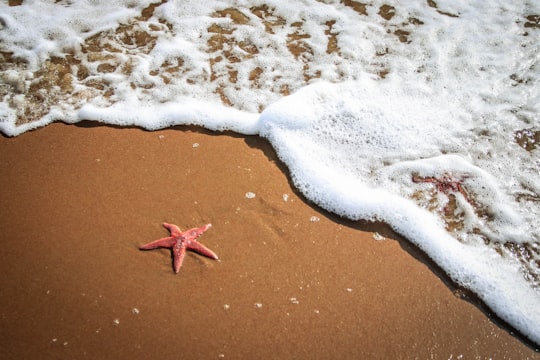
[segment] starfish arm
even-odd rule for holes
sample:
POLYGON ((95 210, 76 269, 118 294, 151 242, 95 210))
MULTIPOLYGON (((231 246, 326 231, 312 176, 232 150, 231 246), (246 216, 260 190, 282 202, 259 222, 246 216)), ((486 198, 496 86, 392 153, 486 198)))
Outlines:
POLYGON ((176 239, 172 237, 166 237, 151 242, 146 244, 139 247, 140 250, 149 250, 159 248, 170 248, 175 245, 176 239))
POLYGON ((464 187, 460 184, 458 184, 457 189, 463 196, 467 202, 471 203, 470 204, 475 206, 476 205, 474 201, 473 201, 469 198, 468 193, 464 187))
POLYGON ((211 224, 207 224, 203 226, 198 228, 193 228, 188 230, 183 233, 186 237, 187 238, 191 239, 195 239, 199 237, 200 236, 212 226, 211 224))
POLYGON ((197 241, 191 241, 187 246, 188 249, 196 252, 200 254, 216 260, 218 259, 218 256, 212 251, 197 241))
POLYGON ((181 245, 179 246, 174 246, 173 249, 173 261, 174 273, 178 273, 182 265, 184 257, 185 257, 186 250, 186 246, 181 245))
POLYGON ((171 235, 171 236, 175 237, 176 236, 180 236, 182 233, 179 227, 173 224, 164 223, 161 225, 167 229, 168 229, 171 235))

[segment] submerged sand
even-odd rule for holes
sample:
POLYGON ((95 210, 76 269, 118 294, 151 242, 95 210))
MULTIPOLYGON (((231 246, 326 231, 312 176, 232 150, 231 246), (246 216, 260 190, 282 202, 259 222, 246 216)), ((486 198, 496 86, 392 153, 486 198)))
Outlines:
POLYGON ((466 359, 477 358, 540 359, 540 354, 462 297, 409 247, 383 225, 357 224, 340 220, 307 203, 292 187, 272 148, 261 138, 207 132, 183 126, 156 132, 96 126, 86 122, 77 126, 57 124, 13 138, 0 138, 0 195, 2 202, 0 209, 0 353, 2 359, 51 358, 74 359, 217 359, 221 358, 330 359, 402 358, 466 359), (210 223, 214 225, 199 240, 219 255, 219 262, 189 252, 178 275, 173 274, 170 250, 139 251, 137 246, 168 235, 161 222, 175 223, 183 229, 210 223), (375 241, 373 230, 386 238, 375 241))

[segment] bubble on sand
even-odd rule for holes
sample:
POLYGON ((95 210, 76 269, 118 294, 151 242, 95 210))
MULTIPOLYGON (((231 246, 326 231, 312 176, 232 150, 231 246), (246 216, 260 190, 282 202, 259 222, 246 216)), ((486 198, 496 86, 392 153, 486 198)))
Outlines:
POLYGON ((113 321, 113 325, 116 326, 118 326, 120 324, 120 320, 118 319, 114 319, 113 321))
POLYGON ((320 218, 316 216, 311 216, 310 221, 311 222, 316 222, 320 221, 320 218))
POLYGON ((386 238, 377 232, 373 233, 373 239, 377 241, 381 241, 386 239, 386 238))
POLYGON ((250 199, 255 198, 256 194, 252 192, 247 192, 245 195, 246 198, 250 199))
POLYGON ((261 303, 255 303, 254 306, 255 304, 255 308, 259 309, 263 307, 263 304, 261 303))
POLYGON ((137 308, 133 308, 132 310, 132 314, 137 315, 140 313, 139 309, 137 308))
POLYGON ((299 304, 299 302, 296 297, 292 297, 288 300, 293 304, 299 304))

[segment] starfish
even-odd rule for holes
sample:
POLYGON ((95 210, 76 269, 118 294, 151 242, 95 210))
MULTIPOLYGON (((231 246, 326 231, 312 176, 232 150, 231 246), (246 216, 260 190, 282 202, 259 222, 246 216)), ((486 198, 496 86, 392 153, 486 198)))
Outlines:
POLYGON ((453 179, 449 174, 443 174, 442 178, 432 177, 422 177, 417 175, 413 175, 412 180, 413 182, 418 183, 422 182, 429 183, 433 183, 437 187, 438 191, 448 194, 452 192, 456 193, 457 192, 461 193, 465 200, 474 206, 474 202, 469 198, 468 194, 463 185, 463 179, 467 178, 467 176, 460 180, 453 179))
POLYGON ((182 264, 186 251, 191 250, 213 259, 218 259, 218 256, 212 251, 197 241, 197 238, 203 234, 207 229, 211 227, 211 223, 198 228, 193 228, 189 230, 182 232, 178 226, 166 223, 162 223, 164 227, 169 230, 171 236, 159 239, 144 245, 139 248, 141 250, 149 250, 159 248, 171 248, 173 252, 173 262, 174 272, 178 273, 182 264))

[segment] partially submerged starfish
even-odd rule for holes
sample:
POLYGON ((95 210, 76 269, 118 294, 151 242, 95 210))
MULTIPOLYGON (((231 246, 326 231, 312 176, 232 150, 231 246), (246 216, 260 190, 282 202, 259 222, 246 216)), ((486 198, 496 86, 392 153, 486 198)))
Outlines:
POLYGON ((166 223, 163 223, 163 226, 168 229, 170 233, 169 237, 162 238, 141 246, 139 250, 149 250, 159 248, 171 248, 173 252, 173 264, 175 273, 178 273, 183 261, 186 251, 191 250, 213 259, 218 259, 218 256, 212 251, 197 241, 197 238, 203 234, 207 229, 211 227, 211 223, 198 228, 195 228, 182 232, 178 226, 166 223))
POLYGON ((418 175, 414 174, 412 178, 412 182, 419 183, 423 182, 426 183, 433 183, 437 187, 438 191, 448 194, 451 192, 457 193, 457 192, 461 193, 465 200, 474 206, 474 202, 469 198, 468 194, 463 185, 463 179, 468 178, 466 176, 462 179, 458 180, 453 179, 450 175, 446 174, 443 175, 442 178, 432 177, 422 177, 418 175))

